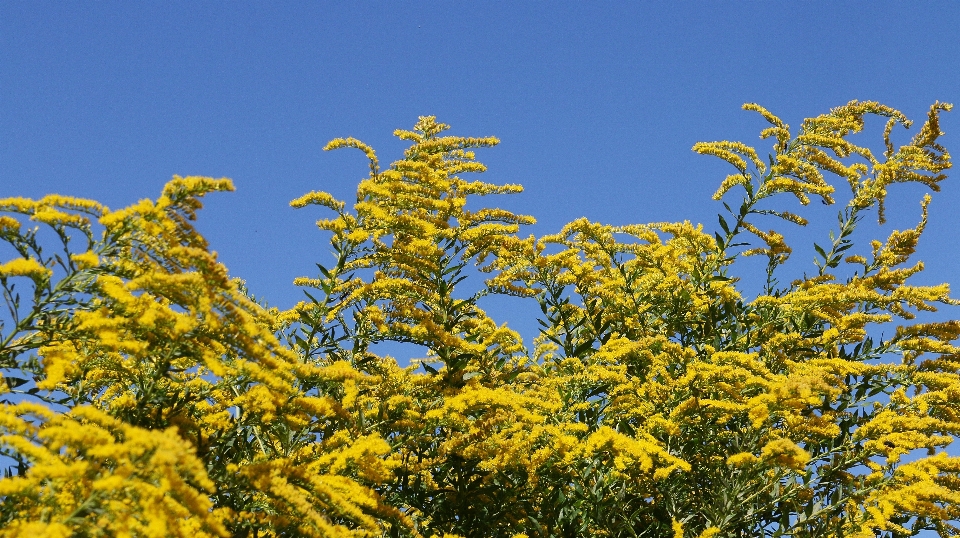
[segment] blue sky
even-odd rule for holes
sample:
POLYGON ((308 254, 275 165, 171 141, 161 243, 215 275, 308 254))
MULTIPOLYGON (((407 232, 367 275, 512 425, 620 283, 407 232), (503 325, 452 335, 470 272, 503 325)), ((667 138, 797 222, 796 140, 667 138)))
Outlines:
MULTIPOLYGON (((722 161, 693 154, 690 146, 700 140, 737 139, 766 148, 756 137, 765 122, 739 108, 747 100, 763 104, 792 124, 853 99, 874 99, 901 109, 920 122, 932 101, 960 102, 960 3, 744 2, 583 3, 323 2, 286 3, 142 2, 7 2, 0 4, 0 194, 39 197, 51 191, 97 199, 115 209, 157 194, 172 174, 232 177, 238 192, 210 196, 198 224, 233 274, 245 278, 254 292, 285 308, 302 297, 290 280, 315 273, 314 262, 329 260, 325 239, 312 225, 321 212, 288 208, 288 201, 310 190, 325 190, 348 201, 367 167, 359 151, 321 152, 329 138, 353 135, 373 145, 385 163, 398 158, 403 145, 390 135, 395 128, 411 128, 418 115, 432 114, 453 125, 453 134, 500 137, 501 145, 478 154, 489 166, 486 181, 525 184, 526 193, 490 202, 539 219, 528 233, 549 234, 579 216, 614 224, 688 219, 714 228, 719 205, 709 197, 729 170, 722 161)), ((919 255, 928 263, 924 282, 960 281, 957 263, 960 185, 951 177, 931 207, 931 223, 919 255)), ((868 220, 864 233, 886 236, 890 229, 916 224, 923 187, 892 188, 890 225, 880 231, 868 220)), ((960 153, 960 110, 944 116, 945 146, 960 153)), ((796 244, 798 271, 813 268, 811 246, 796 244)), ((832 220, 837 210, 813 205, 805 215, 832 220)), ((879 142, 881 122, 873 122, 871 136, 879 142)), ((783 199, 784 208, 797 209, 795 202, 783 199)), ((822 239, 827 228, 809 232, 822 239)))

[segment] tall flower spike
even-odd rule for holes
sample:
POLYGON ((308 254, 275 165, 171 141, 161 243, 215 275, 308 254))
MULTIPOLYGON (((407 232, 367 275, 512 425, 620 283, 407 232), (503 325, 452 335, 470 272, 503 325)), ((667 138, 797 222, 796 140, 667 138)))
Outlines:
POLYGON ((352 147, 360 150, 368 157, 371 176, 376 176, 379 172, 379 162, 374 151, 370 146, 352 137, 340 138, 332 140, 322 149, 328 151, 346 147, 352 147))

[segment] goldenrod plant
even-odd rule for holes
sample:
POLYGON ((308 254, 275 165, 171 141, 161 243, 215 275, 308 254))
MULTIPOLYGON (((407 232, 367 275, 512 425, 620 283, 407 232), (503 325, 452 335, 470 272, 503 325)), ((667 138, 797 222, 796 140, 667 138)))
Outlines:
POLYGON ((911 536, 928 529, 946 537, 960 535, 960 459, 947 451, 960 429, 960 321, 918 322, 915 314, 957 304, 947 286, 911 283, 924 266, 912 258, 928 219, 929 195, 920 200, 917 226, 873 240, 871 213, 882 223, 888 187, 914 181, 936 193, 951 160, 939 139, 939 114, 951 107, 937 102, 909 144, 894 146, 894 128, 911 126, 904 114, 878 103, 854 101, 803 122, 796 131, 758 104, 744 105, 770 124, 760 134, 774 143, 768 158, 742 142, 697 143, 695 152, 721 158, 734 167, 713 196, 726 208, 714 232, 688 222, 611 226, 580 218, 553 235, 526 238, 519 229, 534 218, 483 205, 484 196, 519 192, 521 187, 461 178, 485 170, 474 153, 498 140, 447 136, 449 127, 428 116, 395 135, 411 144, 400 160, 382 168, 374 149, 353 138, 333 140, 325 149, 356 148, 366 155, 370 168, 352 204, 317 191, 292 201, 293 207, 322 206, 318 226, 329 238, 334 258, 294 283, 304 289, 304 301, 285 312, 266 306, 230 275, 192 224, 204 194, 233 189, 228 179, 174 177, 159 198, 114 211, 92 201, 58 196, 0 199, 0 235, 8 247, 0 275, 6 307, 0 330, 0 450, 6 471, 0 482, 0 536, 430 536, 837 537, 911 536), (529 341, 482 309, 492 293, 539 305, 541 330, 529 341), (788 226, 828 226, 806 271, 792 260, 788 226), (836 222, 809 222, 783 195, 842 206, 836 222), (886 119, 881 154, 850 141, 873 115, 886 119), (755 256, 767 261, 761 289, 750 296, 744 282, 755 256), (395 358, 377 353, 382 342, 401 342, 417 356, 395 358))

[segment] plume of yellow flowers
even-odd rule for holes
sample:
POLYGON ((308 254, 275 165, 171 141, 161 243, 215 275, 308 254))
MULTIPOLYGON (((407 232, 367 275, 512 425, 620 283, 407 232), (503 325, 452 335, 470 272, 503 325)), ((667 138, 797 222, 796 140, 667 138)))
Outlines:
POLYGON ((243 285, 230 277, 192 225, 202 194, 233 189, 229 181, 201 177, 173 178, 157 201, 145 200, 116 212, 84 200, 48 197, 37 202, 0 199, 0 207, 41 222, 60 234, 64 248, 79 235, 87 241, 80 254, 48 254, 37 240, 38 232, 7 224, 7 238, 23 255, 5 264, 1 283, 13 298, 13 276, 28 276, 34 283, 33 304, 12 304, 14 325, 0 348, 8 386, 24 402, 4 405, 2 447, 21 472, 1 482, 4 524, 14 536, 32 529, 53 535, 104 532, 110 535, 189 536, 233 536, 266 532, 294 533, 299 536, 378 535, 390 525, 406 525, 400 513, 386 506, 368 486, 390 475, 389 446, 377 436, 353 437, 330 426, 346 413, 339 402, 311 388, 319 381, 338 383, 346 378, 342 369, 307 364, 278 341, 272 329, 274 317, 244 294, 243 285), (23 421, 24 412, 41 418, 39 425, 23 421), (93 237, 96 224, 102 229, 100 238, 93 237))

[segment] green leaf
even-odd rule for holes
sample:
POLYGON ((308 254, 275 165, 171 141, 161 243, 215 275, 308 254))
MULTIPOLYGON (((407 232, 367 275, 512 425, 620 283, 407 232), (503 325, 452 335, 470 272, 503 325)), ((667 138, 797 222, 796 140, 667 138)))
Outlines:
POLYGON ((27 379, 16 377, 4 376, 3 381, 7 383, 8 388, 12 390, 29 382, 29 380, 27 379))
POLYGON ((582 343, 575 348, 573 354, 574 357, 580 357, 588 351, 593 351, 593 341, 588 341, 582 343))
POLYGON ((729 235, 730 234, 730 230, 728 225, 726 221, 722 215, 718 215, 719 222, 722 229, 725 233, 729 235))
POLYGON ((815 243, 814 246, 815 249, 818 254, 825 259, 827 258, 827 255, 823 248, 819 246, 819 245, 815 243))

